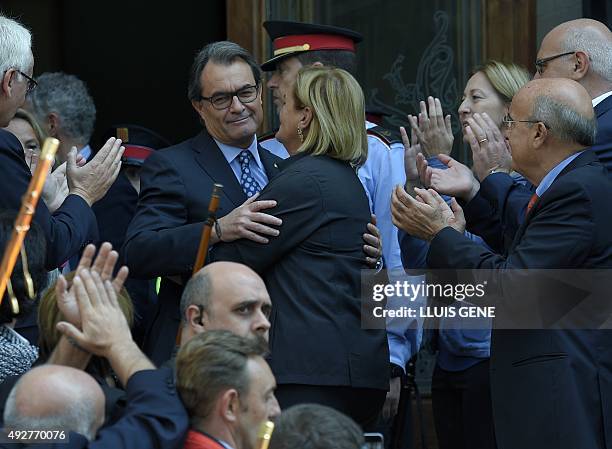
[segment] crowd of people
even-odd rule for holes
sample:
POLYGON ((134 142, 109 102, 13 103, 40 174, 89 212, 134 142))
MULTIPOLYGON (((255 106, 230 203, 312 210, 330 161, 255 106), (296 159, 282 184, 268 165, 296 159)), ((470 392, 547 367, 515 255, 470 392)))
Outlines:
MULTIPOLYGON (((612 269, 612 209, 606 206, 612 185, 612 32, 604 24, 587 18, 566 22, 549 31, 539 47, 535 75, 511 62, 488 61, 471 72, 458 110, 464 142, 472 149, 471 168, 450 157, 454 139, 451 120, 436 97, 425 98, 396 135, 366 120, 364 94, 354 75, 360 33, 332 26, 276 21, 263 24, 274 45, 274 56, 260 65, 247 50, 230 41, 208 43, 195 55, 187 88, 188 97, 203 126, 200 134, 175 145, 147 128, 126 124, 113 125, 100 149, 90 146, 97 111, 85 84, 72 74, 46 73, 35 78, 30 32, 18 22, 0 14, 0 187, 0 249, 7 246, 17 211, 34 172, 46 136, 61 142, 0 308, 0 398, 4 431, 0 445, 139 448, 254 449, 262 444, 261 430, 269 420, 275 422, 270 448, 359 449, 365 444, 363 432, 382 432, 387 446, 411 430, 401 422, 406 403, 407 368, 424 341, 438 354, 432 380, 433 413, 439 448, 612 448, 612 331, 595 329, 496 329, 490 319, 477 329, 466 329, 449 319, 431 331, 417 318, 388 318, 382 329, 363 328, 362 275, 386 268, 387 280, 412 279, 416 269, 481 269, 496 273, 527 269, 612 269), (214 185, 223 184, 204 267, 192 273, 214 185), (274 135, 258 140, 256 133, 263 121, 262 90, 270 88, 281 126, 274 135), (22 431, 57 431, 54 440, 34 441, 22 431)), ((555 297, 544 290, 536 305, 543 310, 555 297)))

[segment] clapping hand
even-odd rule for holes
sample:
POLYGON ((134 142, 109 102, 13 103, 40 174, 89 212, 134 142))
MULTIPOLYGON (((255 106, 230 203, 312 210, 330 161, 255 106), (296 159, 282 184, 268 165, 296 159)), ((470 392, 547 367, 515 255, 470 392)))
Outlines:
POLYGON ((456 200, 452 197, 450 208, 436 191, 432 189, 427 190, 416 188, 417 198, 413 198, 400 186, 396 186, 392 198, 392 218, 394 225, 411 235, 429 241, 433 239, 438 232, 449 226, 461 233, 465 231, 465 218, 462 210, 456 200))
POLYGON ((469 168, 465 165, 459 162, 447 155, 439 154, 438 159, 448 167, 444 169, 430 167, 425 159, 422 155, 417 155, 417 166, 423 185, 435 189, 438 193, 455 197, 468 201, 472 199, 479 190, 480 185, 469 168))
POLYGON ((104 281, 98 272, 88 268, 82 268, 75 276, 71 290, 71 294, 75 297, 82 323, 79 327, 70 322, 60 321, 57 325, 58 330, 74 341, 78 346, 90 353, 108 358, 110 354, 117 345, 132 340, 130 329, 126 319, 119 305, 114 285, 108 279, 104 281))
POLYGON ((417 117, 410 115, 408 117, 409 122, 418 140, 421 150, 426 157, 430 157, 439 154, 450 154, 452 148, 454 137, 452 131, 450 114, 444 117, 440 100, 429 96, 427 104, 423 101, 419 102, 421 111, 417 117))
POLYGON ((68 155, 67 166, 66 170, 68 187, 71 193, 82 197, 90 206, 103 197, 111 186, 117 177, 121 168, 121 158, 125 149, 121 144, 121 139, 110 138, 102 147, 89 163, 81 167, 78 166, 77 159, 77 151, 76 146, 72 148, 68 155))
MULTIPOLYGON (((118 253, 112 250, 112 245, 106 241, 101 246, 95 261, 93 259, 96 249, 93 244, 87 245, 76 269, 75 278, 84 269, 97 273, 103 281, 111 281, 116 293, 120 292, 128 276, 128 268, 124 266, 118 271, 117 275, 113 278, 113 273, 118 257, 118 253)), ((79 328, 81 327, 81 318, 73 287, 68 290, 68 284, 64 276, 60 275, 56 283, 55 289, 58 306, 65 320, 79 328)))
POLYGON ((486 113, 480 114, 476 113, 472 117, 467 119, 468 125, 465 129, 465 133, 464 140, 471 146, 473 157, 473 171, 480 182, 494 171, 501 172, 510 173, 512 164, 512 159, 509 147, 505 139, 497 126, 486 113))

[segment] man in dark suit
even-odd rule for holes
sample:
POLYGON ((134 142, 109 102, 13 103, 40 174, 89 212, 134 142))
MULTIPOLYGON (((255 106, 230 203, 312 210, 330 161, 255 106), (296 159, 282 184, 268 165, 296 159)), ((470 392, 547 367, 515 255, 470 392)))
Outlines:
MULTIPOLYGON (((72 150, 68 157, 67 173, 69 194, 60 207, 52 215, 43 202, 39 200, 33 218, 42 228, 47 241, 47 258, 46 267, 50 270, 59 267, 88 243, 97 238, 97 227, 91 205, 104 195, 118 174, 121 166, 120 160, 123 150, 120 140, 111 139, 107 142, 87 167, 78 167, 76 163, 76 149, 72 150)), ((31 50, 31 36, 29 31, 15 21, 0 15, 0 33, 3 37, 0 46, 0 127, 6 127, 24 101, 26 93, 36 88, 36 83, 32 78, 34 60, 31 50), (15 48, 21 49, 21 53, 15 52, 15 48)), ((0 179, 0 210, 19 210, 25 193, 32 176, 29 168, 25 161, 23 149, 18 139, 8 131, 0 129, 0 165, 2 172, 0 179)))
POLYGON ((173 349, 180 319, 178 307, 184 283, 191 275, 213 186, 217 183, 224 185, 217 213, 219 218, 211 237, 211 243, 247 238, 262 243, 267 243, 266 235, 276 235, 279 231, 268 225, 281 225, 280 220, 261 211, 276 205, 274 201, 255 201, 256 183, 259 189, 278 171, 277 163, 281 159, 258 147, 254 134, 262 119, 261 92, 261 75, 258 65, 247 51, 232 42, 218 42, 206 46, 195 59, 190 77, 189 98, 207 128, 198 135, 182 143, 157 152, 146 160, 141 172, 141 190, 137 210, 128 230, 123 250, 126 263, 134 276, 145 278, 163 276, 154 321, 145 341, 145 352, 150 354, 155 363, 161 363, 169 358, 173 349), (252 174, 242 180, 242 166, 252 174))
MULTIPOLYGON (((612 268, 612 237, 609 232, 612 215, 608 200, 612 182, 592 151, 588 151, 594 140, 596 126, 590 97, 586 90, 573 80, 542 79, 530 82, 513 98, 506 124, 505 136, 511 147, 514 168, 536 186, 526 217, 503 256, 488 251, 463 236, 465 222, 462 209, 454 201, 450 210, 435 192, 417 191, 425 203, 420 203, 399 189, 394 193, 393 211, 395 224, 414 235, 431 241, 427 262, 430 268, 489 269, 507 273, 509 269, 549 269, 612 268)), ((491 378, 496 438, 499 448, 605 448, 611 446, 612 414, 608 405, 612 397, 612 332, 599 330, 497 330, 493 332, 491 352, 491 378)), ((534 310, 545 309, 560 298, 549 291, 543 291, 534 310)))
POLYGON ((266 236, 277 236, 282 221, 262 211, 277 205, 275 200, 257 201, 256 195, 278 171, 280 159, 258 145, 255 133, 263 118, 261 72, 253 57, 246 50, 231 42, 217 42, 205 46, 196 57, 191 71, 188 95, 206 128, 197 136, 179 144, 157 152, 146 160, 141 173, 141 189, 137 210, 128 230, 122 253, 133 276, 144 278, 163 276, 153 323, 145 338, 144 348, 156 364, 162 363, 170 357, 179 327, 179 303, 184 284, 191 275, 213 186, 216 182, 224 186, 217 211, 218 218, 209 243, 228 242, 243 238, 264 244, 269 242, 266 236))

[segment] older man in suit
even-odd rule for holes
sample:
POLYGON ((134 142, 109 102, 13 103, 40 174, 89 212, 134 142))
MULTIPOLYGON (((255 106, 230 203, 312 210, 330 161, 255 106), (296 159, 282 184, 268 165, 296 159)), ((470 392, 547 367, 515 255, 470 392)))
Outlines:
MULTIPOLYGON (((608 201, 612 183, 595 154, 586 148, 593 144, 596 126, 590 95, 575 81, 560 79, 543 79, 530 82, 514 97, 505 125, 505 136, 511 146, 514 168, 537 187, 528 207, 527 215, 503 256, 488 251, 463 236, 465 223, 462 208, 454 201, 451 209, 432 191, 417 190, 425 203, 418 202, 397 188, 393 200, 394 223, 409 233, 431 241, 427 262, 430 268, 454 268, 504 270, 511 269, 567 269, 612 267, 612 237, 609 232, 612 214, 608 201)), ((491 351, 491 378, 495 428, 498 448, 603 448, 611 446, 612 414, 608 405, 612 397, 612 335, 611 331, 566 329, 562 330, 494 330, 491 351)), ((536 305, 543 309, 559 299, 548 291, 536 305)), ((505 225, 503 217, 498 217, 498 233, 505 225)))
MULTIPOLYGON (((117 176, 121 166, 120 160, 123 150, 120 140, 109 139, 87 166, 87 168, 77 166, 76 148, 69 153, 66 173, 68 181, 69 194, 57 210, 51 213, 43 201, 39 201, 33 219, 42 227, 47 243, 47 256, 46 267, 51 270, 60 266, 70 258, 75 255, 89 242, 96 240, 98 231, 91 205, 103 197, 117 176)), ((16 21, 0 15, 0 128, 8 125, 19 107, 23 105, 27 93, 36 88, 36 82, 32 79, 34 60, 31 48, 31 33, 16 21)), ((0 129, 0 165, 1 169, 0 184, 0 210, 19 210, 25 193, 31 180, 31 172, 25 160, 23 147, 18 139, 7 130, 0 129)))
POLYGON ((217 213, 219 218, 211 239, 211 243, 247 238, 262 243, 267 243, 266 235, 277 235, 279 231, 269 225, 280 226, 280 220, 262 211, 275 205, 275 201, 256 201, 256 194, 278 170, 276 163, 281 160, 258 146, 255 134, 264 114, 261 105, 261 73, 252 56, 238 45, 230 42, 218 42, 208 45, 197 55, 192 68, 188 93, 193 106, 205 125, 205 129, 197 136, 179 144, 157 152, 147 159, 141 171, 141 190, 137 210, 128 230, 123 249, 126 262, 134 276, 145 278, 163 276, 155 317, 145 342, 145 350, 156 363, 162 363, 171 355, 180 320, 179 303, 183 286, 192 270, 213 186, 216 182, 224 186, 217 213))
POLYGON ((128 230, 122 252, 133 276, 144 278, 163 276, 156 313, 145 341, 145 351, 158 364, 170 358, 180 323, 179 303, 184 284, 191 274, 213 186, 217 182, 224 186, 217 213, 218 219, 211 237, 212 246, 220 241, 229 242, 242 238, 264 244, 268 243, 268 236, 278 236, 282 221, 262 211, 277 205, 275 200, 257 201, 257 194, 279 170, 278 165, 281 159, 259 146, 255 134, 263 118, 261 72, 252 55, 235 43, 224 41, 206 45, 196 57, 191 71, 188 95, 206 128, 199 135, 177 145, 159 151, 147 159, 141 171, 141 189, 137 210, 128 230))

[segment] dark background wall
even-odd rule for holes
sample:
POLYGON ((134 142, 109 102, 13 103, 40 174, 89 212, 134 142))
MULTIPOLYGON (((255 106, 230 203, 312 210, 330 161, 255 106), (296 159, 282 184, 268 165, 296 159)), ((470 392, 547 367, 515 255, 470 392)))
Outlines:
POLYGON ((100 134, 112 124, 119 122, 140 124, 156 131, 172 142, 178 142, 196 133, 200 128, 196 115, 186 97, 188 72, 195 53, 208 42, 225 39, 226 33, 225 0, 163 2, 124 0, 87 1, 71 0, 1 0, 0 9, 4 14, 18 19, 32 30, 34 39, 35 76, 47 71, 61 71, 74 74, 87 83, 97 107, 96 131, 92 142, 98 143, 100 134))

